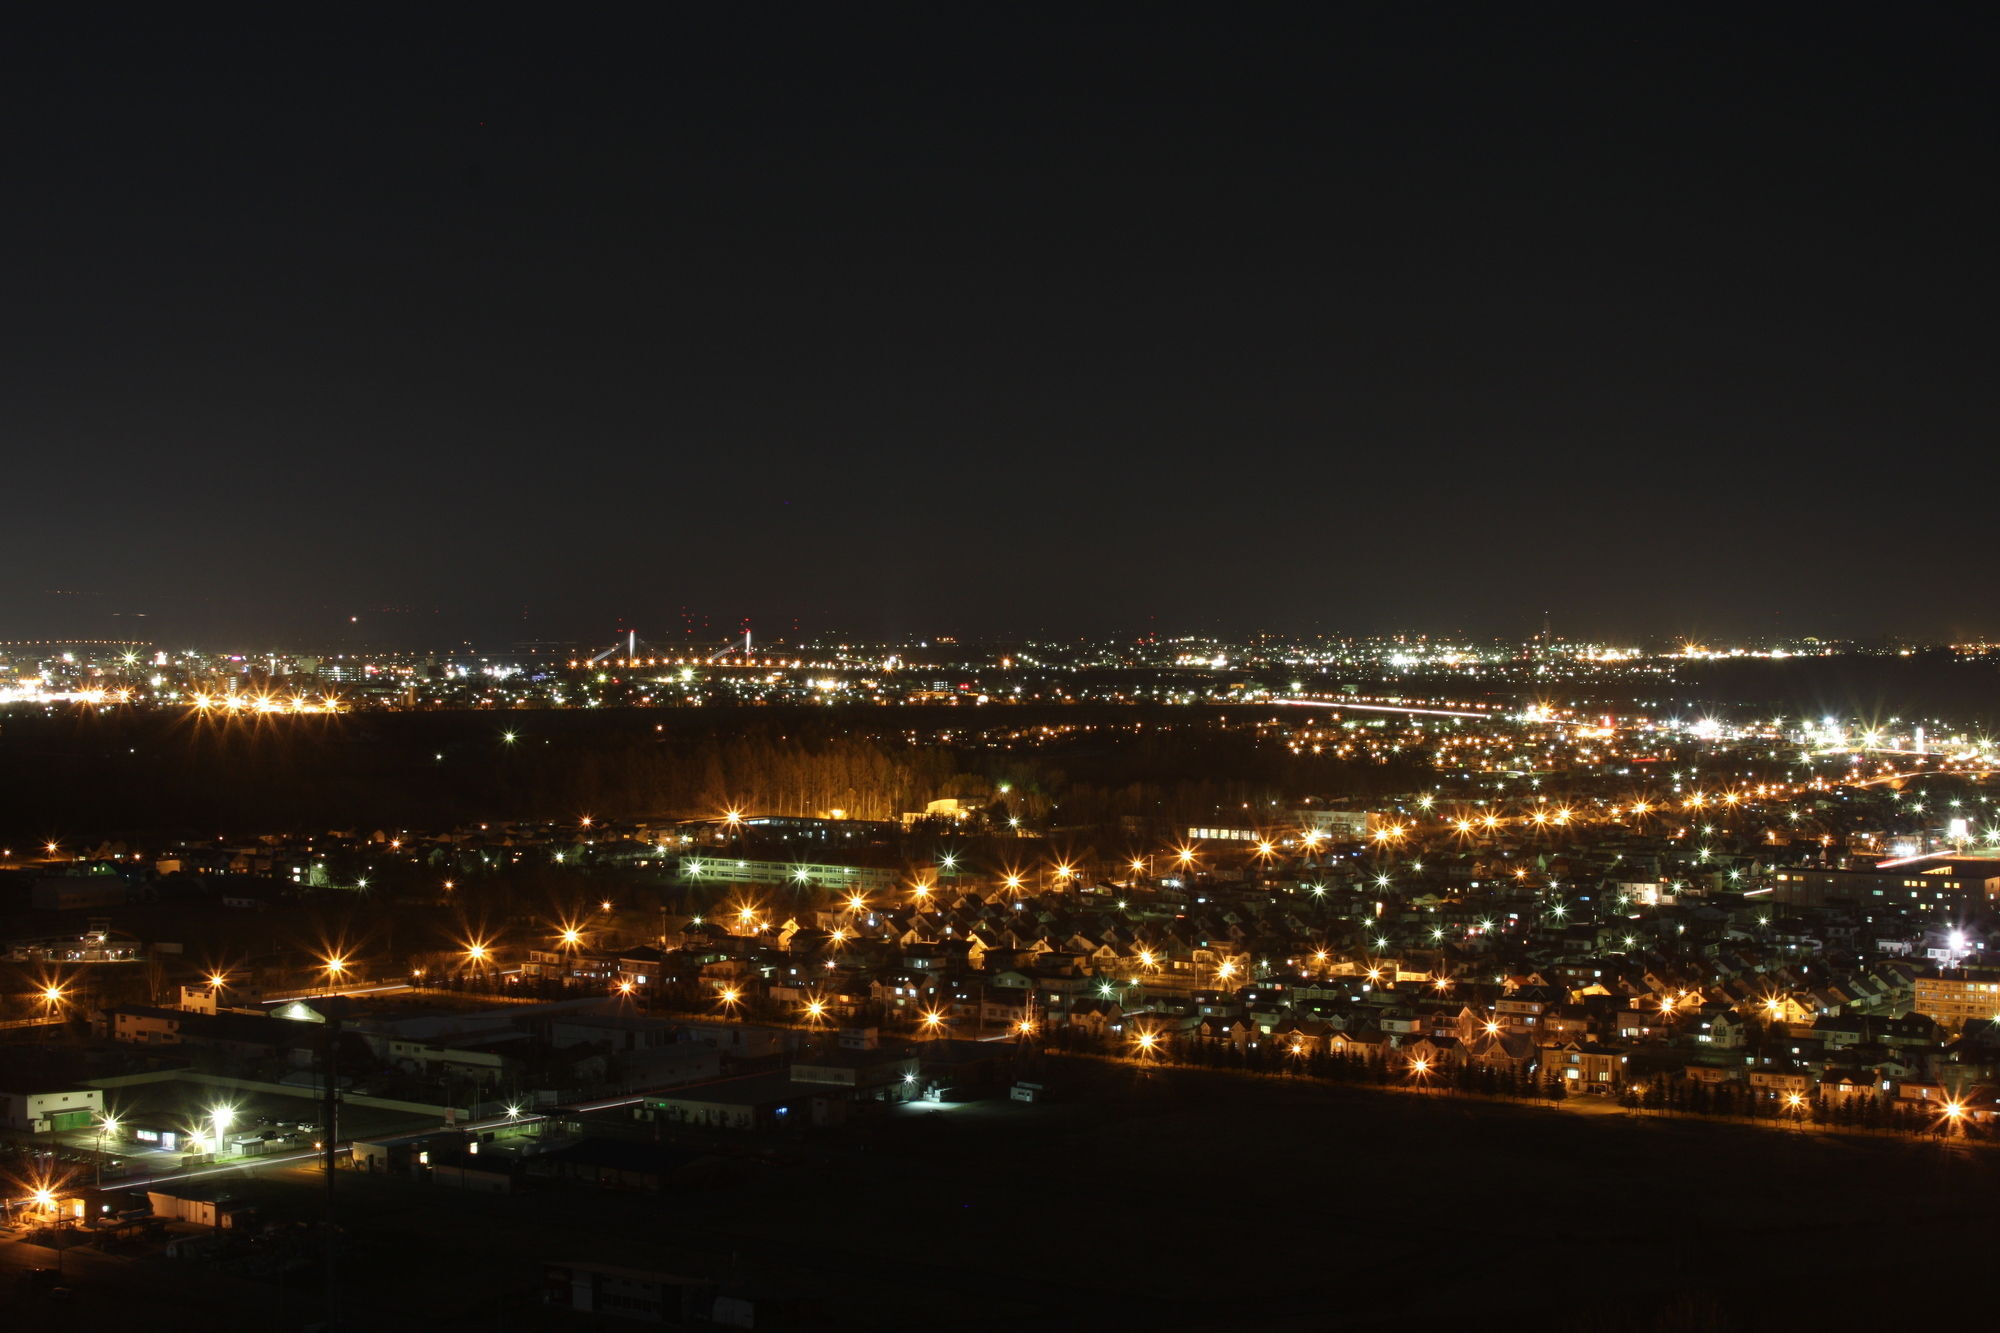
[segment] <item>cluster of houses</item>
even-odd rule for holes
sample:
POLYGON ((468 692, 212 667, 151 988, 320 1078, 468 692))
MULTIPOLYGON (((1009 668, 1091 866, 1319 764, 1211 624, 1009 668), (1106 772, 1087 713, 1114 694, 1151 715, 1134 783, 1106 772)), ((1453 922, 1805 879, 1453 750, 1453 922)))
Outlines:
POLYGON ((709 915, 669 918, 658 946, 533 950, 529 975, 647 997, 664 1006, 754 1007, 983 1039, 1016 1032, 1067 1033, 1115 1046, 1142 1030, 1164 1045, 1193 1042, 1384 1060, 1441 1072, 1466 1063, 1604 1094, 1663 1073, 1707 1083, 1740 1082, 1772 1096, 1835 1086, 1921 1100, 1960 1099, 1984 1116, 2000 1066, 1993 1022, 1934 1012, 1919 984, 1977 961, 1986 947, 1982 916, 1938 918, 1917 910, 1781 903, 1722 870, 1697 881, 1646 881, 1617 859, 1594 867, 1575 854, 1566 863, 1534 862, 1532 877, 1471 859, 1461 888, 1429 879, 1392 896, 1353 864, 1287 865, 1178 886, 1134 877, 1038 894, 932 883, 879 902, 740 886, 709 915))

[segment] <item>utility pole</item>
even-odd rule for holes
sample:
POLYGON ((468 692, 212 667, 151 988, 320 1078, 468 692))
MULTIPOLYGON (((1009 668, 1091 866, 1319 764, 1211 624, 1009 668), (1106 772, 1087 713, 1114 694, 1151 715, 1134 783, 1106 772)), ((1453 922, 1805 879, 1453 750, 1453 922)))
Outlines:
POLYGON ((323 1083, 322 1119, 323 1123, 323 1167, 326 1188, 325 1205, 325 1294, 322 1327, 328 1330, 335 1328, 338 1290, 337 1267, 337 1230, 335 1208, 335 1179, 337 1123, 337 1055, 340 1026, 339 1017, 329 1017, 325 1023, 324 1048, 322 1057, 323 1083))

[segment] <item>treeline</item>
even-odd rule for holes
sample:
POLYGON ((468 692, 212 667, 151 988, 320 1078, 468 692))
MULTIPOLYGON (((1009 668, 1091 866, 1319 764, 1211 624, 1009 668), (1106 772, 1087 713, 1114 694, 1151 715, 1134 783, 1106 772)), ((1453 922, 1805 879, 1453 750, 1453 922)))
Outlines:
POLYGON ((166 834, 224 835, 345 828, 428 828, 484 821, 560 821, 589 814, 612 821, 714 815, 729 808, 801 816, 839 809, 855 819, 892 819, 941 797, 957 797, 1029 827, 1114 827, 1129 816, 1171 830, 1233 814, 1263 824, 1273 807, 1306 798, 1406 789, 1423 779, 1422 758, 1389 765, 1293 754, 1204 709, 1155 710, 1169 725, 1131 726, 1145 709, 723 709, 380 713, 201 720, 165 711, 73 711, 0 714, 0 837, 21 843, 166 834), (1009 741, 1007 733, 1043 722, 1099 724, 1009 741))
POLYGON ((1661 1075, 1651 1078, 1642 1088, 1628 1086, 1620 1092, 1619 1103, 1628 1109, 1717 1117, 1768 1120, 1819 1126, 1913 1134, 1959 1133, 1966 1137, 1985 1137, 1986 1128, 1968 1120, 1954 1127, 1942 1108, 1921 1107, 1883 1092, 1827 1098, 1815 1087, 1810 1094, 1800 1094, 1798 1102, 1730 1080, 1713 1084, 1661 1075))
MULTIPOLYGON (((1522 1065, 1490 1066, 1467 1061, 1419 1075, 1405 1061, 1380 1050, 1364 1053, 1317 1050, 1293 1054, 1280 1039, 1242 1047, 1229 1040, 1195 1037, 1176 1041, 1170 1053, 1145 1060, 1173 1067, 1228 1070, 1256 1075, 1303 1078, 1322 1082, 1492 1098, 1562 1102, 1570 1095, 1561 1081, 1542 1078, 1522 1065)), ((1827 1099, 1816 1090, 1796 1100, 1733 1081, 1710 1084, 1663 1074, 1621 1089, 1616 1100, 1624 1109, 1647 1112, 1928 1137, 1991 1138, 1992 1129, 1967 1115, 1954 1120, 1940 1107, 1922 1106, 1881 1093, 1827 1099)), ((1050 1052, 1134 1058, 1130 1040, 1105 1038, 1079 1027, 1051 1030, 1044 1045, 1050 1052)))

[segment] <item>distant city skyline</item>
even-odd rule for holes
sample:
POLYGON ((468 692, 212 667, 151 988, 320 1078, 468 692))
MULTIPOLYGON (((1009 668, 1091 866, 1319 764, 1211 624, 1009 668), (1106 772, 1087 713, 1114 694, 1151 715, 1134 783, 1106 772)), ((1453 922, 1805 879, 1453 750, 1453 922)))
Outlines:
POLYGON ((947 600, 931 615, 774 613, 668 607, 653 615, 593 612, 573 604, 481 611, 479 602, 357 609, 284 603, 266 607, 170 593, 155 603, 123 603, 109 595, 78 589, 59 592, 0 594, 0 641, 68 638, 129 640, 177 648, 231 643, 288 649, 446 645, 503 646, 521 642, 606 643, 630 631, 662 644, 724 642, 750 630, 757 640, 796 642, 845 637, 889 643, 947 636, 969 641, 1007 641, 1038 637, 1114 641, 1156 636, 1383 638, 1400 635, 1466 642, 1531 642, 1549 628, 1557 641, 1654 647, 1711 641, 1741 644, 1805 640, 1934 644, 1986 642, 2000 637, 2000 626, 1984 628, 1979 617, 1888 617, 1872 621, 1853 613, 1809 619, 1776 613, 1738 618, 1719 610, 1677 618, 1644 616, 1645 607, 1594 620, 1571 620, 1539 609, 1483 607, 1401 618, 1298 614, 1261 619, 1220 611, 1134 615, 1111 607, 1104 617, 1040 621, 971 615, 947 600))

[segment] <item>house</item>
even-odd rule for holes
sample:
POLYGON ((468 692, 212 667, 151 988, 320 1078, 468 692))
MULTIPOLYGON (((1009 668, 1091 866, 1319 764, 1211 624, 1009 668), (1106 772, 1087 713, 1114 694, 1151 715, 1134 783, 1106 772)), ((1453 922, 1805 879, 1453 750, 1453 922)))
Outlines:
POLYGON ((1878 1083, 1870 1074, 1854 1071, 1830 1072, 1822 1077, 1818 1085, 1819 1094, 1830 1105, 1852 1102, 1866 1103, 1872 1101, 1876 1094, 1878 1083))
POLYGON ((1396 1048, 1396 1039, 1376 1029, 1351 1029, 1333 1033, 1327 1040, 1327 1049, 1333 1056, 1356 1060, 1371 1060, 1396 1048))
POLYGON ((1492 1034, 1481 1031, 1468 1041, 1460 1042, 1464 1057, 1470 1063, 1505 1073, 1530 1072, 1535 1068, 1541 1049, 1531 1036, 1524 1032, 1504 1032, 1492 1034))
POLYGON ((1445 1036, 1421 1035, 1403 1045, 1400 1051, 1403 1060, 1412 1071, 1426 1071, 1435 1074, 1457 1067, 1464 1060, 1464 1047, 1455 1037, 1445 1036))
POLYGON ((1542 1048, 1541 1068, 1545 1079, 1561 1083, 1571 1093, 1587 1092, 1610 1095, 1625 1087, 1624 1072, 1628 1063, 1627 1053, 1614 1046, 1572 1040, 1542 1048))
POLYGON ((1122 1024, 1124 1016, 1122 1008, 1113 1000, 1081 1000, 1071 1007, 1066 1016, 1067 1024, 1088 1033, 1101 1041, 1122 1024))
POLYGON ((1777 1099, 1786 1099, 1794 1096, 1809 1097, 1818 1084, 1811 1074, 1801 1071, 1766 1069, 1753 1069, 1746 1075, 1749 1086, 1761 1096, 1777 1099))
POLYGON ((1532 985, 1519 987, 1494 1002, 1494 1017, 1506 1030, 1539 1035, 1548 1016, 1562 1005, 1567 998, 1564 992, 1554 987, 1532 985))
POLYGON ((1273 1026, 1268 1035, 1278 1048, 1292 1055, 1309 1056, 1328 1049, 1328 1041, 1336 1030, 1322 1022, 1302 1021, 1296 1018, 1273 1026))
POLYGON ((1256 1028, 1247 1018, 1239 1017, 1210 1016, 1200 1020, 1194 1034, 1202 1040, 1234 1046, 1238 1051, 1246 1049, 1253 1044, 1259 1034, 1256 1028))
POLYGON ((1732 1008, 1704 1018, 1696 1033, 1696 1040, 1719 1049, 1728 1050, 1741 1049, 1747 1041, 1748 1021, 1732 1008))

